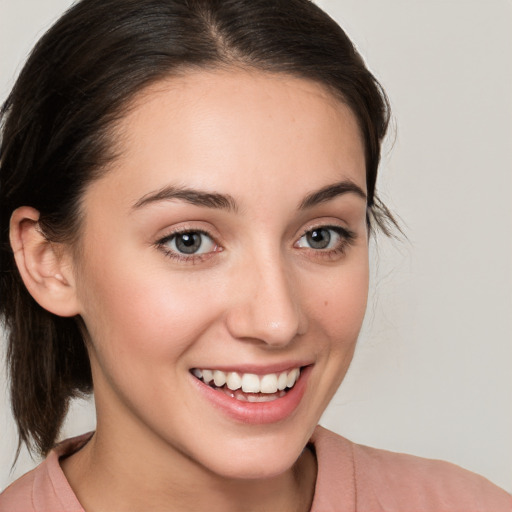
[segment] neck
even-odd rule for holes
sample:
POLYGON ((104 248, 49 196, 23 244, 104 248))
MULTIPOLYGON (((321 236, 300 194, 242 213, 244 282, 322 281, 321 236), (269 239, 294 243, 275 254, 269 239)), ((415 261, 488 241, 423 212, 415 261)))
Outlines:
POLYGON ((313 499, 316 474, 316 460, 311 450, 306 448, 293 466, 284 473, 266 478, 245 479, 227 478, 212 472, 157 438, 142 432, 127 431, 110 435, 108 425, 98 424, 97 432, 82 450, 61 462, 63 470, 84 509, 88 512, 99 512, 111 510, 123 510, 127 512, 139 512, 151 510, 164 512, 202 510, 229 512, 239 511, 254 512, 273 510, 300 512, 309 510, 313 499))

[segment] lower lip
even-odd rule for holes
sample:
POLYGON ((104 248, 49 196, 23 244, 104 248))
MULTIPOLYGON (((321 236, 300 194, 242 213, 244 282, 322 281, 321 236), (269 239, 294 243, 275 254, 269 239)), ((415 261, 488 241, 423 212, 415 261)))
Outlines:
POLYGON ((292 388, 282 397, 269 402, 248 402, 240 401, 216 390, 195 377, 191 376, 200 393, 215 407, 220 410, 233 419, 242 423, 253 424, 266 424, 278 422, 284 420, 293 414, 298 407, 304 395, 309 375, 311 371, 311 365, 302 369, 298 380, 292 388))

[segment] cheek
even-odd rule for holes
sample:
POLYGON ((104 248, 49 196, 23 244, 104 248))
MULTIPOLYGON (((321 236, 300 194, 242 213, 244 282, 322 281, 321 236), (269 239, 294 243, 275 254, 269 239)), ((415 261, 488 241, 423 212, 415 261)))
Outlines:
POLYGON ((173 274, 163 265, 138 265, 125 254, 123 258, 113 259, 98 265, 91 262, 90 269, 85 271, 83 281, 85 285, 81 292, 84 318, 94 349, 115 366, 116 361, 132 359, 135 368, 147 363, 156 364, 177 356, 187 350, 192 340, 197 339, 204 328, 217 314, 209 295, 211 286, 201 286, 197 279, 188 278, 184 273, 173 274))
POLYGON ((315 290, 310 295, 310 307, 312 311, 311 315, 321 327, 326 339, 331 343, 331 351, 340 349, 344 351, 354 346, 362 324, 366 310, 368 291, 368 266, 367 259, 361 258, 357 264, 339 268, 337 272, 331 274, 322 287, 310 285, 309 290, 315 290))
POLYGON ((314 390, 311 396, 310 410, 315 411, 318 418, 322 415, 344 378, 352 360, 358 337, 366 310, 368 287, 368 260, 361 251, 360 258, 349 261, 346 265, 340 265, 335 272, 329 271, 325 279, 320 281, 324 284, 319 287, 317 276, 311 276, 311 281, 303 281, 303 293, 309 290, 308 310, 309 314, 309 339, 317 355, 318 371, 310 376, 310 389, 314 390))

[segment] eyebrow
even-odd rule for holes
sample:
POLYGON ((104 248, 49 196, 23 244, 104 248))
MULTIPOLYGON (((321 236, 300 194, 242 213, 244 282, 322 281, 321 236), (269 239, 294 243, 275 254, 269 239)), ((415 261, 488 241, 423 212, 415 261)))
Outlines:
MULTIPOLYGON (((181 187, 172 185, 168 185, 156 191, 148 193, 141 198, 133 205, 132 209, 136 210, 153 203, 168 200, 178 199, 197 206, 232 211, 236 212, 239 210, 237 202, 231 195, 212 192, 208 192, 195 189, 181 187)), ((353 193, 360 197, 366 201, 367 197, 363 190, 357 185, 348 179, 343 181, 333 184, 324 187, 307 195, 299 205, 298 210, 304 210, 348 193, 353 193)))
POLYGON ((230 195, 217 193, 207 192, 193 189, 169 185, 154 192, 151 192, 145 195, 134 204, 132 208, 137 209, 152 203, 167 200, 171 200, 176 199, 184 201, 194 205, 210 208, 234 211, 238 211, 238 206, 234 198, 230 195))
POLYGON ((342 195, 350 193, 354 193, 365 201, 367 201, 367 197, 364 191, 356 184, 349 180, 344 180, 334 184, 326 186, 317 191, 313 192, 305 197, 299 206, 299 210, 304 210, 328 201, 342 195))

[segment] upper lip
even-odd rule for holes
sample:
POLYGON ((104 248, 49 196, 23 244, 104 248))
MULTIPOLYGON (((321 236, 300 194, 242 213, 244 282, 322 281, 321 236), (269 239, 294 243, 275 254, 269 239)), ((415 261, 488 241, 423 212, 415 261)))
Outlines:
POLYGON ((218 365, 212 364, 198 365, 191 368, 191 371, 193 368, 202 369, 219 370, 226 373, 231 372, 235 372, 243 374, 248 373, 259 375, 264 375, 274 373, 278 373, 291 370, 295 368, 300 368, 311 365, 311 362, 301 361, 292 362, 288 361, 286 362, 275 363, 263 365, 249 364, 225 365, 218 365))

